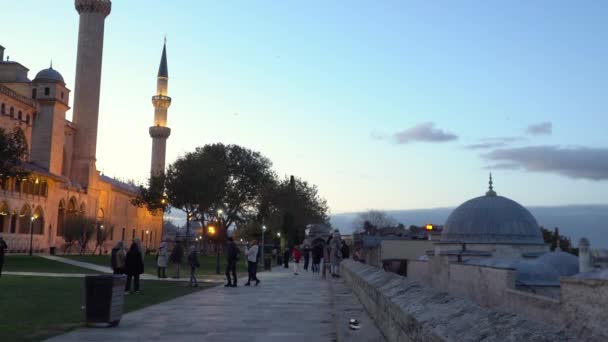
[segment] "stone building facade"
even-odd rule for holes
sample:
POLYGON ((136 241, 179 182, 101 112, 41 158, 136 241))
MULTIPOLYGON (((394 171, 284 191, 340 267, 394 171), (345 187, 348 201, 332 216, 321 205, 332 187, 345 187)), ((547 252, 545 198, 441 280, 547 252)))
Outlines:
MULTIPOLYGON (((4 60, 4 48, 0 46, 0 127, 8 131, 18 129, 24 133, 29 147, 29 159, 25 166, 31 174, 25 179, 0 178, 0 233, 7 242, 11 252, 25 252, 31 248, 37 252, 44 252, 53 247, 60 248, 65 244, 62 235, 63 224, 67 218, 79 215, 95 219, 97 229, 107 231, 106 249, 120 239, 128 243, 138 237, 146 248, 155 248, 161 239, 162 217, 151 215, 146 209, 133 206, 130 201, 136 194, 137 189, 134 185, 121 182, 101 174, 95 167, 99 108, 104 22, 111 10, 111 0, 75 0, 75 7, 80 16, 73 121, 66 120, 71 92, 60 73, 51 67, 38 72, 33 81, 28 78, 28 69, 19 62, 4 60)), ((93 249, 96 244, 94 236, 88 248, 93 249)))

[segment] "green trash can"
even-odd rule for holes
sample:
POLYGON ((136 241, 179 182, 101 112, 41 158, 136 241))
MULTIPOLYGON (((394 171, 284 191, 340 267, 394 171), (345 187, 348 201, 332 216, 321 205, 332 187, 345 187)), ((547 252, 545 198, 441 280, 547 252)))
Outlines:
POLYGON ((109 327, 118 325, 122 316, 124 301, 124 291, 126 280, 126 276, 122 275, 91 275, 85 277, 85 315, 86 325, 90 327, 109 327))

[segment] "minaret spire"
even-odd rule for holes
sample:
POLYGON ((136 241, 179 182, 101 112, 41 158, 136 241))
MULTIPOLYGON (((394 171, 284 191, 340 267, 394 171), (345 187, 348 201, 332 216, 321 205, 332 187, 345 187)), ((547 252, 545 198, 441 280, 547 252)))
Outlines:
POLYGON ((495 196, 497 195, 493 188, 493 180, 491 172, 489 175, 489 189, 486 193, 486 196, 495 196))
POLYGON ((157 94, 151 98, 155 109, 154 122, 154 126, 149 128, 150 135, 153 140, 151 162, 151 175, 159 175, 164 173, 165 166, 166 140, 170 136, 171 130, 167 125, 167 115, 168 109, 171 104, 171 99, 168 95, 168 73, 166 47, 166 38, 165 36, 163 47, 162 54, 157 77, 157 94))

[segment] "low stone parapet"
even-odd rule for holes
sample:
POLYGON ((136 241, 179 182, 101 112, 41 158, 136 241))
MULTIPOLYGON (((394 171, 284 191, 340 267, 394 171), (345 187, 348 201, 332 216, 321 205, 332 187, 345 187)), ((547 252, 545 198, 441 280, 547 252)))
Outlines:
POLYGON ((341 263, 341 274, 375 322, 388 341, 400 342, 405 341, 568 341, 564 333, 552 327, 525 319, 517 315, 483 308, 466 299, 456 298, 444 292, 423 286, 404 277, 386 272, 381 269, 350 260, 346 260, 341 263))

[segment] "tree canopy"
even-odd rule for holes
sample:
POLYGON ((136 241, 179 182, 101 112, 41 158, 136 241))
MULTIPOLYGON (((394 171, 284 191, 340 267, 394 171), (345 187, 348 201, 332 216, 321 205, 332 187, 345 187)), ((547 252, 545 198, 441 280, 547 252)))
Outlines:
POLYGON ((5 131, 4 129, 0 128, 0 176, 4 177, 23 176, 28 173, 22 168, 22 162, 27 159, 28 151, 27 141, 23 132, 20 128, 16 128, 10 132, 5 131))

